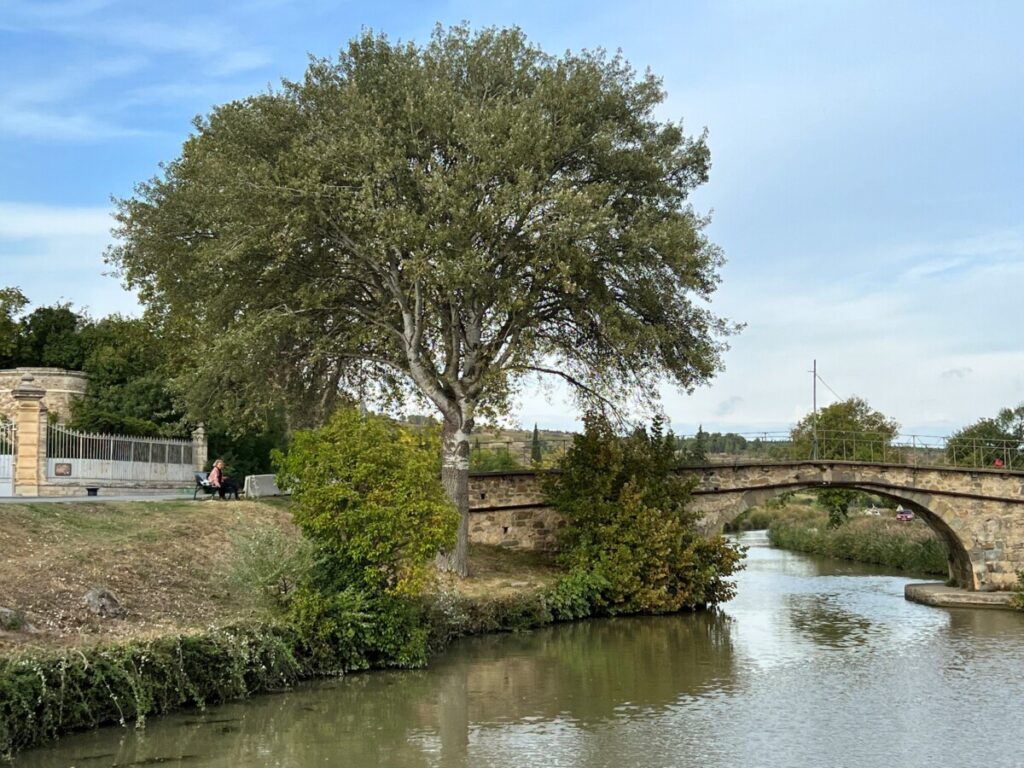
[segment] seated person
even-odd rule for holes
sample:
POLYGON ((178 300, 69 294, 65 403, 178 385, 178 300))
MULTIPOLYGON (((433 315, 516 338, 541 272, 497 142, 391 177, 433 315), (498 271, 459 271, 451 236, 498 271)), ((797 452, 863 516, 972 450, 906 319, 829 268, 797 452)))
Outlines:
POLYGON ((216 459, 207 479, 209 484, 216 488, 221 499, 233 495, 236 500, 239 498, 239 491, 237 483, 231 478, 224 474, 224 461, 221 459, 216 459))

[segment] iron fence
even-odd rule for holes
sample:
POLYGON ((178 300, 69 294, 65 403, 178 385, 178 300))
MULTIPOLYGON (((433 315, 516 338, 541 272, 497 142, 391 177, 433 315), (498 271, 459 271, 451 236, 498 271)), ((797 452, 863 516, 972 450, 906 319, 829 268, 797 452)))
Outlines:
POLYGON ((147 438, 87 433, 70 429, 62 425, 47 425, 47 474, 52 479, 66 479, 98 481, 151 482, 184 482, 193 480, 193 443, 188 440, 157 438, 147 438))
POLYGON ((13 492, 13 465, 16 441, 15 426, 13 422, 0 418, 0 496, 10 496, 13 492))
POLYGON ((13 422, 0 417, 0 456, 12 456, 15 451, 15 425, 13 422))

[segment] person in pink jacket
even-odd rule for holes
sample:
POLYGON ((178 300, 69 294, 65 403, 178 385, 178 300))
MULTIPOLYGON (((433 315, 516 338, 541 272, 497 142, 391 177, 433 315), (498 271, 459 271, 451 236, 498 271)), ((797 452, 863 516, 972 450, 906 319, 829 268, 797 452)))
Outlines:
POLYGON ((236 482, 231 478, 224 474, 224 461, 217 458, 207 478, 209 483, 218 490, 219 495, 221 499, 233 495, 236 500, 239 498, 239 490, 236 482))

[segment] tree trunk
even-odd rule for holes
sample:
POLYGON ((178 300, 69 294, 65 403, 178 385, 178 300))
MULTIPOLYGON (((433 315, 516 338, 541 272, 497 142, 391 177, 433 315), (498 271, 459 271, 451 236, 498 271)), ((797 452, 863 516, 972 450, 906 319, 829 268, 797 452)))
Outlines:
POLYGON ((437 565, 440 570, 454 572, 463 577, 468 576, 469 490, 468 484, 471 423, 455 423, 446 419, 442 430, 442 467, 441 471, 442 483, 450 500, 456 505, 460 514, 457 541, 454 550, 438 554, 437 565))

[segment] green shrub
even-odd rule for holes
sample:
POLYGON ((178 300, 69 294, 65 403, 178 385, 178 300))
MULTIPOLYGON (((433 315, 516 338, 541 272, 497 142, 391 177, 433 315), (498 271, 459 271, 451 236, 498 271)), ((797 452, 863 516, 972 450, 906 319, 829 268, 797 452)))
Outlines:
POLYGON ((342 590, 353 584, 370 592, 418 595, 426 583, 435 554, 454 545, 459 512, 447 499, 438 474, 436 455, 422 447, 418 438, 387 419, 346 409, 339 411, 323 429, 297 433, 287 454, 277 453, 278 484, 292 492, 295 522, 319 549, 319 558, 312 574, 316 587, 342 590))
POLYGON ((474 447, 470 454, 470 470, 475 472, 496 471, 511 471, 523 469, 523 465, 513 456, 509 448, 503 447, 494 449, 474 447))
POLYGON ((603 592, 609 589, 610 584, 598 571, 578 569, 559 579, 545 594, 545 601, 555 621, 569 621, 585 618, 591 615, 603 592))
POLYGON ((1012 602, 1013 607, 1019 610, 1024 610, 1024 570, 1019 570, 1017 574, 1018 579, 1012 602))
POLYGON ((594 594, 594 609, 605 613, 668 612, 704 606, 729 599, 734 591, 727 577, 740 567, 741 550, 720 537, 705 540, 694 527, 695 517, 686 507, 691 486, 676 473, 675 438, 657 420, 649 431, 641 428, 625 438, 615 435, 605 418, 589 415, 584 434, 574 438, 573 446, 561 463, 561 474, 551 476, 544 488, 549 501, 568 523, 560 537, 560 561, 573 578, 601 587, 594 594))
POLYGON ((287 455, 278 454, 279 483, 292 491, 295 521, 315 546, 316 557, 292 605, 291 618, 309 646, 307 651, 319 669, 342 669, 381 665, 418 666, 425 662, 429 637, 420 597, 433 571, 431 565, 437 552, 454 546, 459 516, 440 483, 436 453, 425 446, 421 436, 411 434, 389 420, 350 409, 339 411, 324 428, 297 434, 287 455))
POLYGON ((778 507, 764 505, 748 510, 739 515, 735 520, 725 526, 725 531, 736 532, 755 530, 766 530, 778 515, 778 507))
POLYGON ((227 566, 226 579, 233 590, 245 593, 255 592, 261 607, 271 612, 278 612, 289 607, 299 584, 307 578, 313 561, 313 545, 302 536, 290 535, 279 527, 268 525, 249 530, 240 531, 232 535, 233 554, 227 566))

